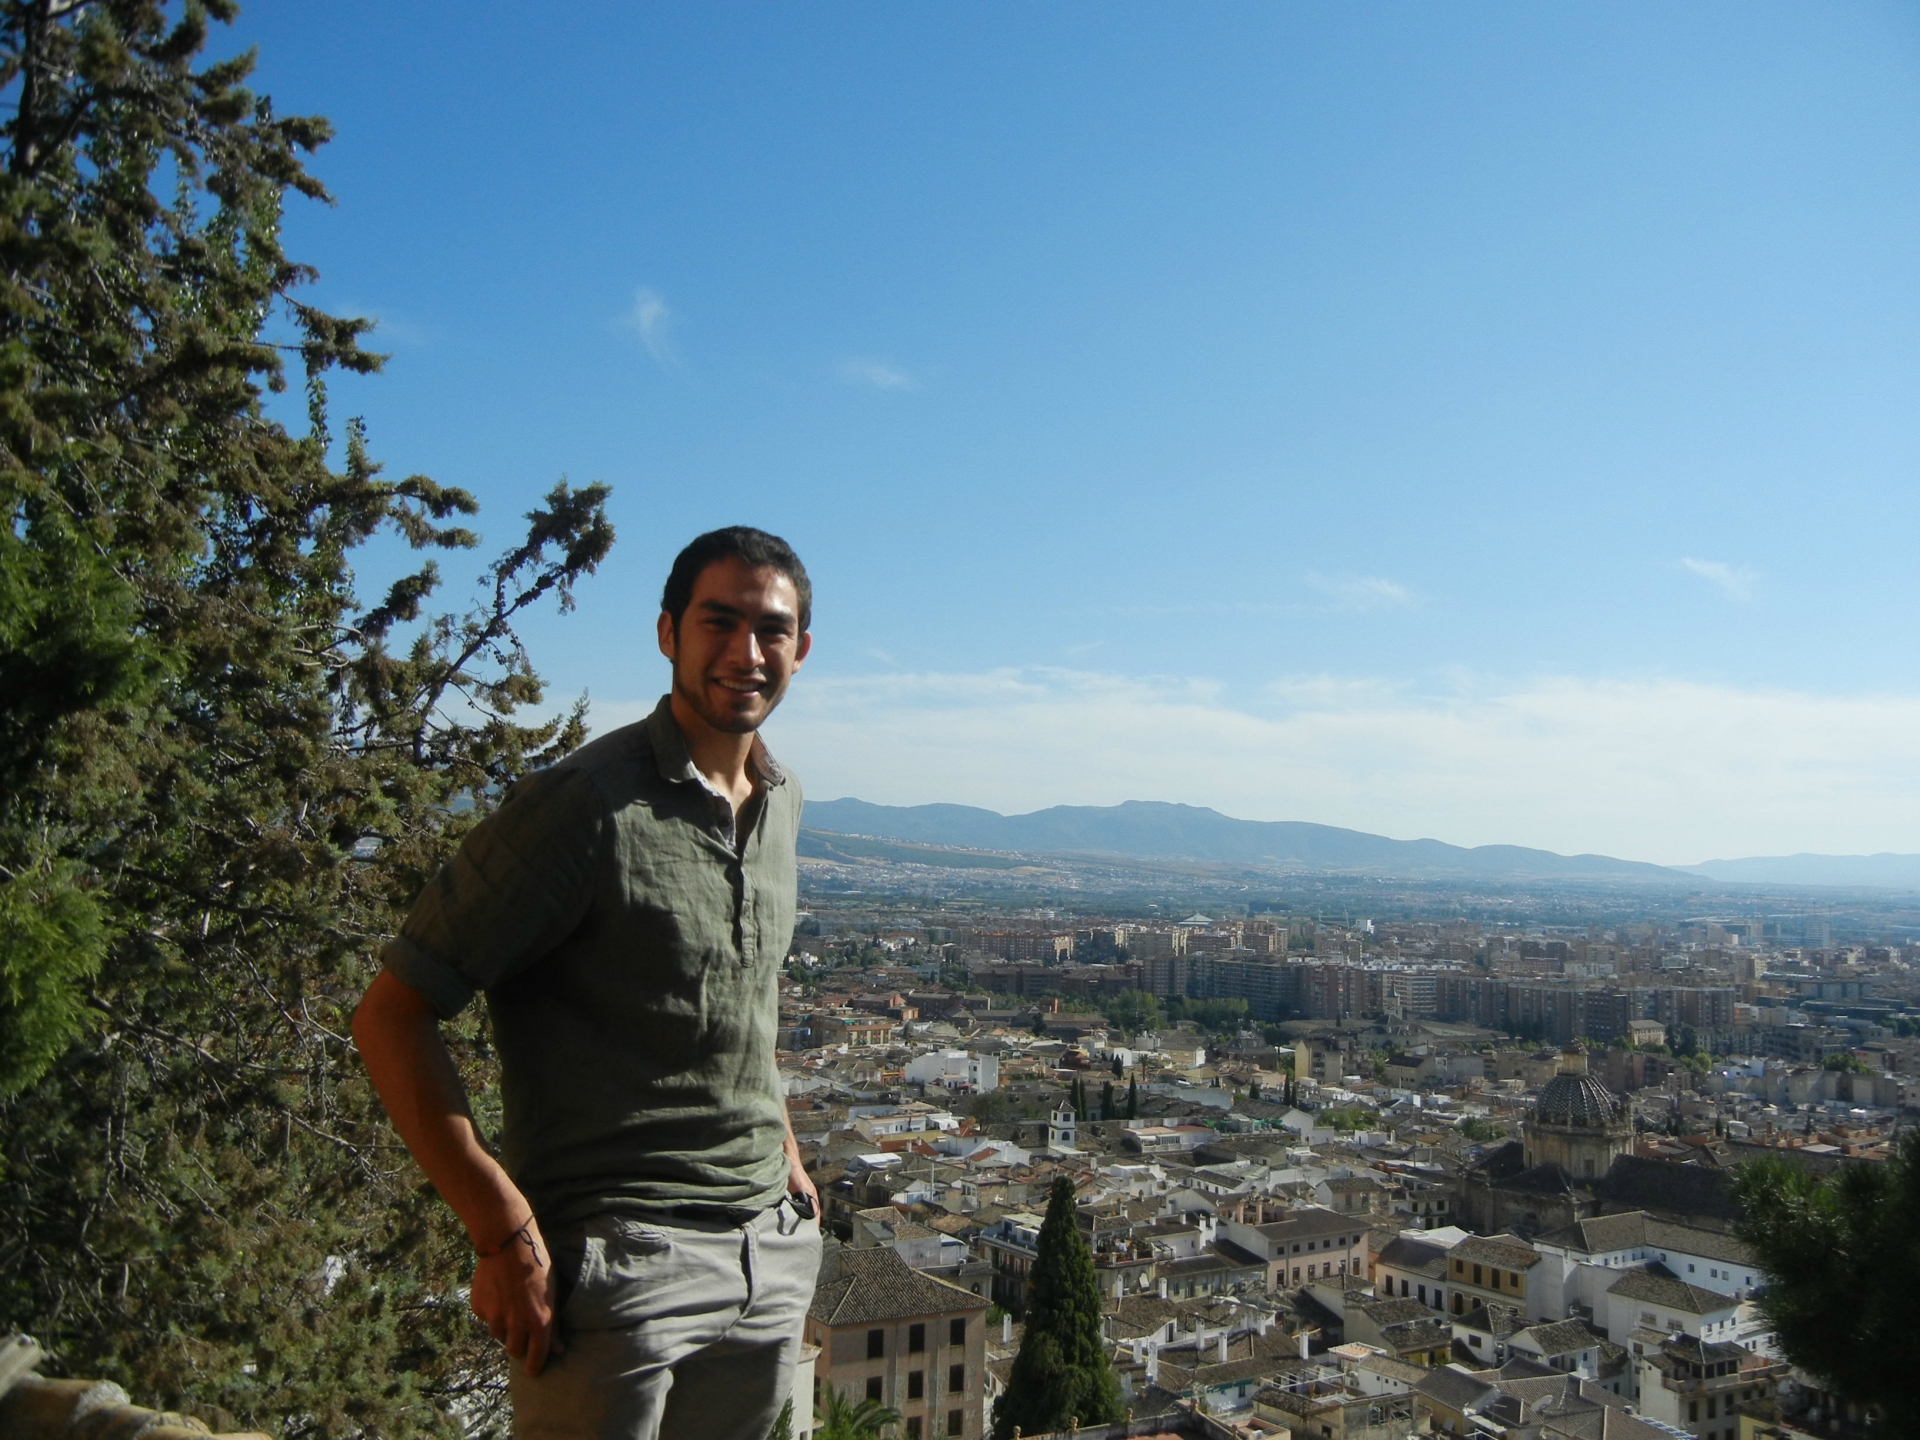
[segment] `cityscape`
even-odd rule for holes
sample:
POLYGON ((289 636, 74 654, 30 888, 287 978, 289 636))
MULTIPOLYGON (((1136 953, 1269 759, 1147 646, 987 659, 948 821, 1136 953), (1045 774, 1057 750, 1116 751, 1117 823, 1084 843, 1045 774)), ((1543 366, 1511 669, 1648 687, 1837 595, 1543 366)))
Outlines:
POLYGON ((1822 1175, 1890 1160, 1920 1101, 1920 917, 1895 894, 1723 886, 1685 895, 1605 883, 1466 887, 1105 857, 956 852, 818 830, 803 832, 803 905, 783 988, 780 1061, 792 1124, 825 1202, 830 1251, 807 1331, 813 1382, 896 1410, 902 1436, 987 1436, 1016 1358, 1050 1189, 1065 1176, 1099 1285, 1103 1342, 1130 1413, 1164 1417, 1150 1433, 1262 1436, 1748 1437, 1860 1433, 1863 1416, 1788 1361, 1759 1301, 1769 1278, 1735 1232, 1739 1166, 1769 1156, 1822 1175), (1175 897, 1212 903, 1208 912, 1167 913, 1175 897))

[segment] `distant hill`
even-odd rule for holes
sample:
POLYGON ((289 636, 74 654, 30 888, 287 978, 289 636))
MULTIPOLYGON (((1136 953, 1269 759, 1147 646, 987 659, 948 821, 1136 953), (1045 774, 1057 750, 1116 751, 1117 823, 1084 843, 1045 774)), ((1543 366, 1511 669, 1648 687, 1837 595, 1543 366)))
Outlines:
POLYGON ((1920 891, 1920 855, 1882 852, 1877 854, 1850 856, 1814 854, 1715 860, 1678 868, 1720 881, 1758 884, 1888 888, 1920 891))
POLYGON ((1690 875, 1665 867, 1595 855, 1565 856, 1542 850, 1500 845, 1465 848, 1430 839, 1406 841, 1302 821, 1264 822, 1235 819, 1208 808, 1133 800, 1113 807, 1060 806, 1014 817, 962 805, 885 806, 849 799, 806 802, 804 821, 811 829, 922 844, 1027 853, 1101 853, 1134 857, 1262 864, 1326 871, 1362 871, 1409 878, 1438 877, 1610 879, 1687 884, 1690 875))

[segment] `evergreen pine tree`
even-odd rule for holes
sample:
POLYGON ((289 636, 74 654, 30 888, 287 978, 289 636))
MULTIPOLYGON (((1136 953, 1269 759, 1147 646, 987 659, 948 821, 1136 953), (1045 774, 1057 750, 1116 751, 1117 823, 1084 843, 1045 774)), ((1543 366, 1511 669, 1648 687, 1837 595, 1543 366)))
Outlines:
POLYGON ((1073 1186, 1064 1176, 1054 1181, 1029 1283, 1024 1338, 1009 1377, 1008 1387, 994 1410, 994 1440, 1010 1440, 1016 1426, 1029 1435, 1065 1428, 1072 1420, 1082 1425, 1109 1424, 1126 1416, 1102 1334, 1101 1301, 1092 1256, 1077 1224, 1073 1186))
POLYGON ((1139 1095, 1137 1077, 1129 1079, 1129 1085, 1127 1105, 1127 1119, 1138 1119, 1138 1107, 1139 1095))
POLYGON ((1111 1066, 1112 1074, 1116 1079, 1122 1077, 1124 1073, 1122 1062, 1117 1053, 1112 1059, 1111 1066))
MULTIPOLYGON (((326 372, 378 370, 361 321, 336 319, 293 298, 312 273, 282 251, 284 201, 326 195, 303 158, 329 136, 324 120, 281 116, 247 85, 251 54, 201 63, 210 21, 232 20, 233 0, 0 0, 0 373, 0 1272, 0 1329, 29 1331, 51 1351, 49 1370, 119 1381, 145 1403, 297 1439, 476 1433, 498 1420, 501 1354, 465 1307, 469 1242, 394 1140, 344 1035, 379 944, 460 837, 518 775, 559 757, 585 734, 580 712, 523 725, 515 711, 544 697, 512 624, 543 597, 562 602, 611 546, 602 488, 552 490, 466 614, 426 614, 439 578, 429 560, 362 601, 351 562, 382 531, 419 550, 472 547, 470 496, 422 477, 382 479, 357 423, 329 432, 326 372), (282 353, 296 356, 308 403, 306 433, 290 433, 263 401, 287 385, 282 353)), ((449 1031, 483 1126, 497 1121, 498 1100, 474 1011, 449 1031)))
POLYGON ((1852 1165, 1826 1177, 1768 1156, 1745 1163, 1734 1180, 1740 1213, 1733 1232, 1752 1249, 1769 1282, 1758 1301, 1788 1361, 1816 1377, 1837 1396, 1876 1413, 1878 1435, 1920 1438, 1920 1410, 1913 1405, 1913 1377, 1886 1357, 1907 1352, 1912 1342, 1911 1298, 1920 1282, 1920 1135, 1909 1132, 1887 1163, 1852 1165))
POLYGON ((1113 1116, 1115 1091, 1112 1081, 1103 1082, 1102 1099, 1100 1110, 1100 1119, 1105 1120, 1113 1116))

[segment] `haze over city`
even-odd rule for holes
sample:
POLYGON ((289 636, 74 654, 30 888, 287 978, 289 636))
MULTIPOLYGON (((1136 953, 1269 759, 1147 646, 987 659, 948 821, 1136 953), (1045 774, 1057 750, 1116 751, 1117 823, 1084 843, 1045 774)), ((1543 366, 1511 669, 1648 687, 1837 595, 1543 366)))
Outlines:
POLYGON ((1678 864, 1732 855, 1919 850, 1920 690, 1915 690, 1916 212, 1920 23, 1908 6, 1302 7, 577 7, 530 22, 523 8, 352 5, 250 7, 221 46, 261 45, 261 84, 282 112, 323 111, 339 133, 315 166, 342 203, 289 212, 290 243, 322 271, 318 301, 380 318, 386 376, 334 384, 340 413, 364 412, 389 474, 421 470, 476 491, 498 533, 560 474, 612 483, 621 544, 574 614, 528 627, 557 699, 590 691, 600 729, 637 717, 666 684, 649 625, 667 557, 696 530, 746 520, 791 538, 815 576, 817 651, 768 736, 817 797, 1030 809, 1150 798, 1468 845, 1501 842, 1678 864))

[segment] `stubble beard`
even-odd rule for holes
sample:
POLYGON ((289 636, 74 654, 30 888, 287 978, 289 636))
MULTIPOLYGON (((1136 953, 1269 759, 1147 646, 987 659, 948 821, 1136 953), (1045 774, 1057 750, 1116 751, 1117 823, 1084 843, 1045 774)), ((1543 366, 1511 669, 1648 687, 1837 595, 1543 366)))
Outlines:
POLYGON ((784 696, 785 685, 781 686, 769 693, 764 690, 756 693, 765 705, 756 718, 749 718, 731 710, 716 711, 706 700, 710 688, 704 683, 688 684, 680 663, 676 662, 673 668, 674 689, 695 713, 716 732, 727 734, 753 734, 765 723, 784 696))

